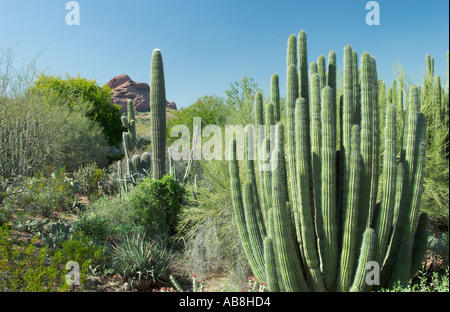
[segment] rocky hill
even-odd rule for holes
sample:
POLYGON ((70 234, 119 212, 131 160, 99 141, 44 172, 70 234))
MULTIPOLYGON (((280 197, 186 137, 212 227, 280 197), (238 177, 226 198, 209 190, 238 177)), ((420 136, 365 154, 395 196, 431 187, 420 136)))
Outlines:
MULTIPOLYGON (((110 81, 105 84, 113 90, 113 93, 111 98, 112 102, 121 105, 122 111, 126 111, 127 107, 127 102, 130 98, 133 102, 133 106, 136 111, 142 112, 146 112, 150 111, 150 87, 147 83, 143 82, 136 82, 131 79, 128 75, 124 74, 113 77, 110 81)), ((172 109, 177 109, 175 102, 168 102, 166 99, 166 106, 172 109)))

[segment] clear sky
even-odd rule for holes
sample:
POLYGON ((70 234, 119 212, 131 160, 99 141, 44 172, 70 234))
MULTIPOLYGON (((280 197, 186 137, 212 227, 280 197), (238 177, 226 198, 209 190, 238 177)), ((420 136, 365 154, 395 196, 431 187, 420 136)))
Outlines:
POLYGON ((165 69, 167 100, 176 102, 179 107, 186 107, 203 95, 210 94, 224 96, 231 83, 245 76, 250 77, 268 94, 271 75, 276 71, 280 76, 281 91, 284 96, 286 72, 286 49, 288 36, 306 30, 308 43, 308 62, 315 61, 320 54, 327 56, 330 50, 336 50, 338 67, 342 69, 343 49, 347 43, 361 55, 365 50, 377 59, 378 76, 390 84, 394 78, 393 67, 394 62, 402 65, 409 77, 419 84, 425 65, 425 54, 430 54, 435 60, 435 74, 440 75, 444 85, 446 81, 446 52, 449 48, 449 0, 378 0, 380 11, 380 25, 367 26, 365 17, 369 12, 365 7, 368 0, 129 0, 77 0, 80 7, 80 26, 70 26, 66 24, 66 16, 70 10, 66 10, 66 0, 0 0, 0 48, 4 49, 15 46, 18 62, 30 60, 40 52, 37 67, 55 75, 70 74, 95 79, 101 86, 116 75, 127 73, 134 81, 150 83, 150 62, 153 49, 158 48, 162 51, 165 69))

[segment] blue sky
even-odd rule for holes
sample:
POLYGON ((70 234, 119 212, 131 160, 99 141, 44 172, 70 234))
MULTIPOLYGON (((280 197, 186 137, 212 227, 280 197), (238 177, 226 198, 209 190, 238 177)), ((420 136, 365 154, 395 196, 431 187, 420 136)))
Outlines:
POLYGON ((420 84, 427 52, 435 59, 435 71, 446 83, 446 52, 449 48, 449 2, 445 0, 379 0, 380 12, 380 26, 368 26, 365 21, 367 0, 140 0, 78 0, 80 8, 80 26, 70 26, 66 25, 66 0, 0 0, 0 46, 3 50, 14 45, 18 63, 29 61, 41 51, 36 67, 55 75, 70 74, 95 79, 101 86, 116 75, 127 73, 134 81, 149 83, 151 54, 154 48, 160 48, 164 58, 167 99, 176 102, 179 107, 186 107, 203 95, 210 94, 224 96, 231 83, 241 79, 244 75, 252 78, 268 94, 271 75, 276 71, 280 76, 281 91, 284 96, 286 50, 287 40, 290 34, 297 34, 301 30, 306 30, 308 43, 308 62, 314 61, 321 54, 327 56, 330 50, 336 50, 338 67, 342 69, 343 49, 347 43, 361 55, 365 50, 377 59, 378 76, 390 84, 394 78, 393 66, 395 62, 401 65, 412 80, 420 84))

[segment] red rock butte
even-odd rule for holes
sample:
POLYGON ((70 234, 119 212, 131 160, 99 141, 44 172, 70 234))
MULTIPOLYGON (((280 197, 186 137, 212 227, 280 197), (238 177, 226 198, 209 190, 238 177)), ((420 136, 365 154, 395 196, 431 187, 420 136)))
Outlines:
MULTIPOLYGON (((150 111, 150 87, 147 83, 143 82, 136 82, 131 79, 127 74, 123 74, 114 77, 109 81, 105 85, 109 86, 112 90, 112 94, 111 99, 112 103, 120 105, 122 111, 126 112, 127 108, 127 101, 132 99, 133 103, 134 110, 140 112, 146 112, 150 111)), ((169 102, 166 100, 167 107, 173 109, 177 109, 175 102, 169 102)))

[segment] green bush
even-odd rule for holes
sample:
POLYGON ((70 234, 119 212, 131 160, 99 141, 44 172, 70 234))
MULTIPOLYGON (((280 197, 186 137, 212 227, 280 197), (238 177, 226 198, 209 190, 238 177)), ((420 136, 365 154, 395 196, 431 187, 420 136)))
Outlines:
POLYGON ((104 264, 106 260, 105 250, 103 246, 95 244, 94 240, 90 239, 92 238, 79 232, 74 234, 72 238, 62 243, 62 258, 64 262, 75 261, 81 264, 87 261, 91 267, 93 267, 104 264))
POLYGON ((49 93, 46 97, 37 95, 28 94, 12 99, 0 99, 3 105, 0 126, 0 175, 12 182, 20 176, 31 176, 38 172, 45 171, 46 167, 52 166, 56 168, 65 167, 67 171, 72 171, 83 165, 96 162, 98 166, 105 166, 108 161, 107 157, 108 147, 104 136, 101 132, 100 126, 85 116, 88 104, 81 99, 76 100, 77 106, 75 110, 61 104, 65 100, 55 94, 49 93))
POLYGON ((202 162, 204 175, 196 187, 195 196, 189 197, 189 203, 180 214, 177 235, 184 244, 183 263, 190 270, 204 277, 219 272, 227 275, 230 283, 230 288, 234 291, 240 291, 246 284, 251 270, 241 243, 237 229, 231 199, 229 195, 230 187, 227 161, 214 161, 212 162, 202 162))
POLYGON ((142 224, 148 232, 174 234, 176 227, 179 213, 183 205, 184 188, 175 180, 170 175, 166 175, 160 180, 154 180, 148 177, 141 181, 130 195, 130 203, 137 212, 139 220, 142 220, 142 224))
POLYGON ((73 183, 77 186, 79 193, 84 195, 98 197, 98 187, 103 181, 105 177, 106 172, 104 168, 100 169, 95 163, 91 163, 79 168, 78 170, 74 172, 74 179, 73 183))
POLYGON ((89 104, 89 108, 86 114, 90 119, 99 123, 103 129, 103 133, 107 137, 109 145, 118 146, 122 139, 122 132, 126 130, 122 127, 120 106, 116 104, 111 104, 111 90, 108 86, 100 87, 95 80, 88 80, 79 76, 74 77, 68 76, 64 79, 60 77, 53 77, 55 76, 41 74, 30 90, 46 97, 50 93, 55 93, 59 97, 66 98, 66 105, 73 108, 78 104, 76 100, 80 97, 89 104))
POLYGON ((51 257, 49 257, 48 251, 45 247, 38 250, 35 245, 39 236, 35 236, 28 245, 19 246, 10 235, 11 230, 5 223, 0 229, 0 291, 20 291, 37 292, 50 291, 63 291, 67 289, 64 280, 62 265, 62 255, 61 251, 57 252, 51 257))
POLYGON ((94 203, 87 207, 86 211, 79 215, 75 225, 76 229, 91 237, 96 241, 101 241, 107 239, 114 239, 120 237, 121 233, 127 230, 131 227, 138 226, 142 226, 142 221, 135 207, 131 205, 129 198, 131 197, 128 193, 123 196, 106 196, 98 198, 94 203))
POLYGON ((114 196, 106 196, 98 198, 78 219, 75 226, 78 231, 82 231, 86 235, 92 236, 96 240, 103 240, 107 238, 117 238, 126 233, 143 229, 149 234, 154 234, 163 236, 175 233, 178 217, 183 205, 185 191, 183 187, 169 175, 165 175, 161 180, 153 180, 149 177, 141 181, 138 185, 131 189, 125 194, 114 196))
POLYGON ((404 286, 401 286, 400 283, 396 283, 392 288, 388 289, 383 289, 379 291, 384 292, 445 292, 449 293, 449 268, 447 267, 443 275, 440 276, 438 272, 434 271, 429 277, 423 272, 419 272, 418 276, 416 277, 416 281, 410 280, 408 284, 404 286))
POLYGON ((32 215, 40 215, 48 218, 54 212, 68 211, 75 205, 76 199, 70 182, 66 177, 64 169, 53 173, 50 177, 46 177, 44 174, 40 173, 28 178, 23 179, 21 182, 17 182, 15 186, 9 187, 4 200, 6 206, 10 207, 12 210, 17 209, 23 210, 32 215))

